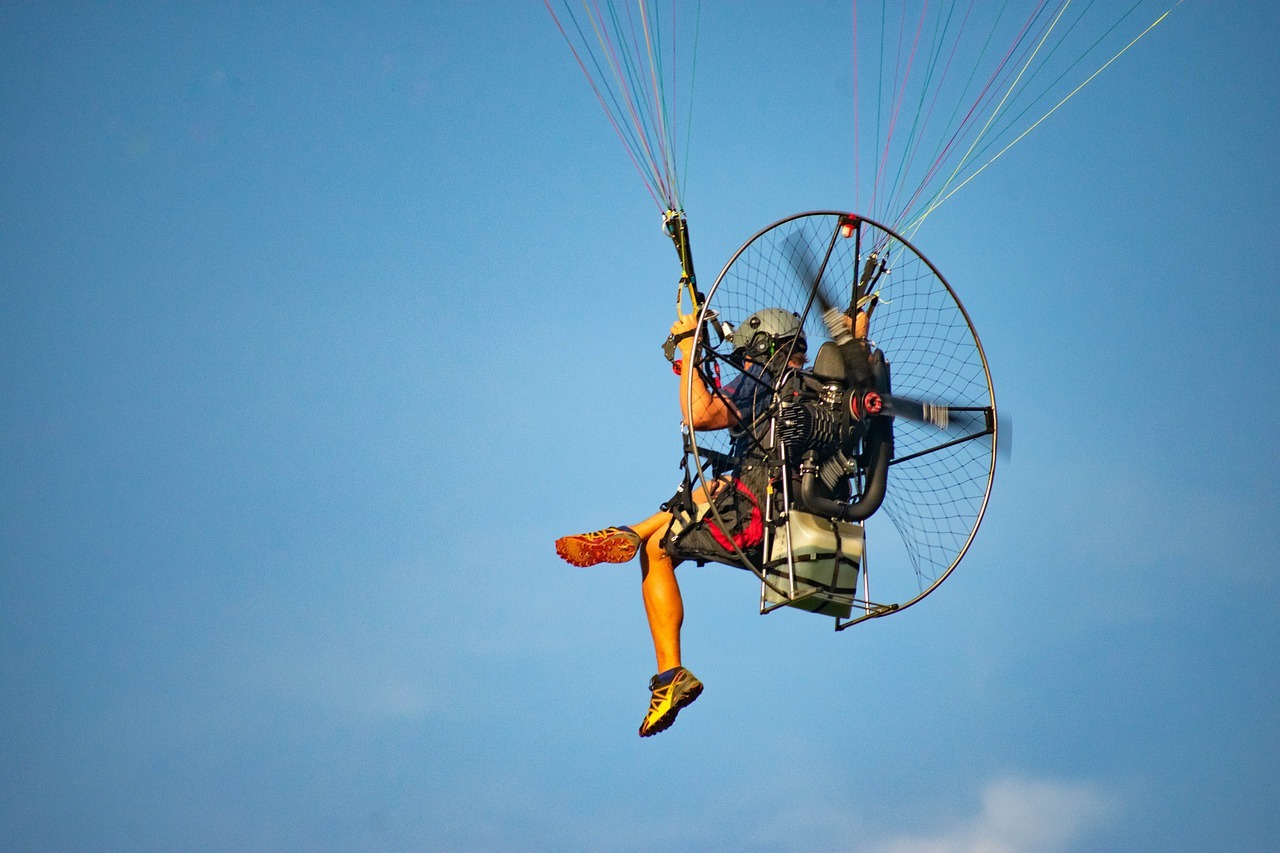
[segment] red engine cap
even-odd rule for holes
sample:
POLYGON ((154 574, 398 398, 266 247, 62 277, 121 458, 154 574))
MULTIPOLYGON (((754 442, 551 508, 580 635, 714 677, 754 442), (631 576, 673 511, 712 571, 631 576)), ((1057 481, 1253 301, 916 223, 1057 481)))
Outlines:
POLYGON ((871 415, 878 415, 883 409, 883 399, 876 391, 870 391, 865 394, 863 398, 863 407, 866 412, 871 415))

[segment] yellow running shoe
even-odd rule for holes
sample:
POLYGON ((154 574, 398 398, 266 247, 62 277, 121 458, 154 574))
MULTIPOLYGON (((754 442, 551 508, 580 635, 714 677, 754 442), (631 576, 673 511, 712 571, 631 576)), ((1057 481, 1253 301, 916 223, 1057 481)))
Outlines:
POLYGON ((601 563, 625 563, 635 556, 641 541, 639 536, 628 527, 609 527, 602 530, 582 534, 563 537, 557 540, 555 544, 557 554, 573 565, 583 567, 592 566, 601 563))
POLYGON ((681 666, 652 677, 649 684, 652 695, 649 710, 640 726, 639 733, 640 737, 648 737, 665 730, 673 723, 680 710, 697 699, 705 687, 691 672, 681 666))

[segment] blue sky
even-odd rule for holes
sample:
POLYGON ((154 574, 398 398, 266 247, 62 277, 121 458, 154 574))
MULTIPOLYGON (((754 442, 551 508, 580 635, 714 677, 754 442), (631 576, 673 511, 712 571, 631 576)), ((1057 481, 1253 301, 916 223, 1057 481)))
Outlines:
MULTIPOLYGON (((915 241, 959 291, 978 328, 1017 435, 974 548, 949 581, 915 609, 834 635, 827 620, 801 613, 755 614, 758 587, 736 571, 685 568, 685 657, 708 691, 660 738, 636 738, 653 664, 634 566, 573 570, 553 555, 557 535, 641 518, 670 493, 677 476, 676 386, 658 348, 671 321, 675 259, 649 200, 542 4, 4 4, 0 12, 0 838, 17 850, 641 850, 672 837, 711 850, 1260 850, 1280 839, 1280 592, 1272 552, 1280 478, 1275 377, 1279 315, 1277 7, 1186 2, 1143 43, 933 216, 915 241)), ((847 4, 704 4, 685 201, 704 278, 760 227, 796 211, 853 207, 849 95, 835 70, 848 58, 847 4)))

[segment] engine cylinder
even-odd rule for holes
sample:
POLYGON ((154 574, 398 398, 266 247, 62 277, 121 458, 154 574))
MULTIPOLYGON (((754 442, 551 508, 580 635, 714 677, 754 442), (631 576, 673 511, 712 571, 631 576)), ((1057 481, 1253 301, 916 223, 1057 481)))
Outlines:
POLYGON ((840 444, 840 417, 833 409, 813 400, 786 401, 779 405, 778 437, 785 444, 789 458, 798 459, 808 450, 816 450, 821 455, 840 444))

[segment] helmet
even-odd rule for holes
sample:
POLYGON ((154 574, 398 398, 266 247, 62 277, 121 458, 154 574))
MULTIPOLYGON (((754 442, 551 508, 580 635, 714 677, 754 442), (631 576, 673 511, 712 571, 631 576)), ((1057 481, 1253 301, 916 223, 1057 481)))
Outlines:
POLYGON ((804 333, 800 323, 799 315, 780 308, 772 307, 755 312, 735 328, 731 338, 735 351, 745 351, 747 355, 758 356, 770 355, 772 348, 793 338, 798 338, 796 348, 797 352, 804 352, 806 345, 804 333))

